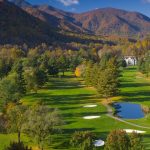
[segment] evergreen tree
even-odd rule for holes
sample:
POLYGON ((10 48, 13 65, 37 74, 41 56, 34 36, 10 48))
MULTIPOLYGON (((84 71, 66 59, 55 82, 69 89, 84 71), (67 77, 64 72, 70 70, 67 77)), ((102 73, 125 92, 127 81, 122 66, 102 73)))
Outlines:
POLYGON ((108 99, 110 97, 117 95, 117 94, 119 90, 118 91, 119 83, 119 78, 118 80, 119 75, 119 71, 117 65, 115 63, 115 59, 111 59, 107 64, 106 69, 102 70, 99 74, 99 76, 97 82, 97 90, 100 96, 105 98, 108 99))
POLYGON ((87 61, 85 72, 84 78, 86 85, 91 86, 92 84, 92 70, 93 64, 90 60, 88 63, 87 61))

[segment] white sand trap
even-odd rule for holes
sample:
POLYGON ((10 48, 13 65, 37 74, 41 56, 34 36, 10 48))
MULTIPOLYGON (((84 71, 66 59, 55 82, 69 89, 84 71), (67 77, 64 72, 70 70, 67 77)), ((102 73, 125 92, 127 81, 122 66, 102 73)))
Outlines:
POLYGON ((86 116, 82 118, 86 119, 93 119, 100 118, 100 116, 86 116))
POLYGON ((97 107, 97 105, 87 105, 85 106, 82 107, 88 108, 97 107))
POLYGON ((105 142, 100 139, 98 141, 97 139, 94 143, 94 146, 97 147, 104 146, 105 142))
POLYGON ((135 130, 131 129, 124 129, 124 131, 128 132, 126 133, 131 133, 135 132, 136 133, 146 133, 146 131, 135 130))

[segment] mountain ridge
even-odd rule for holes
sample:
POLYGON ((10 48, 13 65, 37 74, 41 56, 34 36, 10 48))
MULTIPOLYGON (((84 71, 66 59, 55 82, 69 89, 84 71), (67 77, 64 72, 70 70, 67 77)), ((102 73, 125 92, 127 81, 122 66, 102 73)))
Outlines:
POLYGON ((106 8, 101 8, 81 13, 76 13, 66 12, 48 5, 36 5, 24 6, 24 3, 28 3, 24 0, 12 0, 10 1, 14 3, 23 9, 27 12, 35 17, 40 19, 48 23, 53 26, 57 27, 63 30, 71 31, 81 33, 86 33, 100 35, 117 35, 130 36, 134 36, 139 34, 144 35, 150 32, 150 19, 148 16, 141 14, 143 13, 129 11, 110 7, 106 8), (20 1, 22 1, 22 5, 21 6, 20 1))
POLYGON ((49 43, 53 42, 54 38, 57 34, 57 30, 49 25, 45 23, 39 19, 31 15, 23 10, 17 6, 5 0, 6 1, 2 0, 4 1, 0 1, 0 43, 3 44, 12 44, 10 43, 17 44, 21 44, 26 43, 30 45, 31 44, 33 45, 39 43, 39 44, 43 42, 48 43, 49 41, 49 43))

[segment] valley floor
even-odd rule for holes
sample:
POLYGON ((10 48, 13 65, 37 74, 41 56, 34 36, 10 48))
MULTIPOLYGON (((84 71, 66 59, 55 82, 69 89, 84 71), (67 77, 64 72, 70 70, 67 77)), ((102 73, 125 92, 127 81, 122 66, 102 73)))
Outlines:
MULTIPOLYGON (((37 94, 30 94, 22 99, 23 104, 32 105, 38 102, 43 101, 47 105, 52 108, 58 108, 66 124, 63 127, 63 133, 58 136, 55 136, 50 146, 46 147, 47 150, 57 149, 61 150, 72 149, 69 145, 69 141, 71 138, 72 133, 78 130, 89 130, 96 133, 98 139, 102 139, 105 140, 108 134, 111 130, 118 129, 134 129, 148 131, 144 136, 144 142, 147 149, 150 149, 150 129, 142 129, 119 121, 112 118, 108 116, 107 108, 101 104, 101 101, 97 95, 96 91, 94 89, 86 87, 83 83, 81 79, 74 77, 71 73, 67 73, 64 78, 50 78, 49 82, 45 86, 43 89, 39 90, 37 94), (89 115, 96 116, 102 116, 99 118, 91 120, 86 120, 82 118, 85 116, 91 116, 89 115), (89 104, 96 104, 99 106, 92 108, 84 108, 84 106, 89 104)), ((150 82, 137 74, 136 69, 132 67, 125 70, 121 78, 121 91, 120 96, 118 96, 117 100, 122 101, 129 101, 150 106, 150 82)), ((16 134, 12 134, 4 135, 0 134, 0 150, 3 150, 3 147, 16 138, 16 134)), ((150 117, 147 117, 143 119, 133 120, 126 120, 140 125, 146 126, 150 126, 150 117)), ((22 136, 23 140, 27 143, 31 143, 29 138, 22 136)))

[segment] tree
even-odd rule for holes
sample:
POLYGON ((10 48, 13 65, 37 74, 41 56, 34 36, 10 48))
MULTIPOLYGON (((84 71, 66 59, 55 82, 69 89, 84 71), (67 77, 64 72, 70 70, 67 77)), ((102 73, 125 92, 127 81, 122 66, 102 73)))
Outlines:
POLYGON ((99 76, 100 67, 96 62, 91 69, 92 70, 91 79, 91 85, 95 87, 96 87, 97 83, 97 81, 99 77, 98 74, 99 76))
POLYGON ((100 96, 105 98, 108 99, 110 97, 117 95, 118 91, 119 83, 118 76, 119 78, 119 73, 117 65, 115 64, 115 60, 113 59, 111 59, 108 63, 106 67, 106 69, 99 71, 99 73, 97 83, 97 87, 96 87, 98 92, 100 96))
POLYGON ((8 73, 11 69, 11 65, 10 62, 6 61, 8 60, 2 59, 0 57, 0 77, 1 79, 8 74, 8 73))
POLYGON ((93 64, 90 60, 88 63, 87 61, 85 72, 84 78, 86 85, 90 86, 91 84, 92 86, 92 70, 93 64))
POLYGON ((51 136, 59 131, 61 131, 61 126, 63 122, 62 121, 59 115, 57 110, 52 110, 46 106, 42 105, 37 105, 31 108, 26 112, 28 117, 28 118, 27 122, 25 126, 25 131, 30 137, 36 141, 40 149, 44 150, 44 145, 45 143, 51 136))
POLYGON ((68 61, 69 63, 69 61, 65 55, 61 55, 58 59, 59 60, 57 60, 59 65, 59 69, 62 71, 64 77, 64 73, 67 69, 69 65, 68 61))
POLYGON ((94 143, 95 135, 89 131, 76 131, 72 136, 72 138, 70 142, 72 146, 78 148, 80 150, 93 150, 94 148, 94 143))
POLYGON ((129 137, 125 131, 121 130, 115 130, 113 131, 108 135, 106 143, 105 150, 129 150, 130 145, 130 141, 129 137))
POLYGON ((75 73, 76 77, 84 77, 85 75, 86 65, 87 64, 84 63, 80 64, 80 65, 76 67, 75 73))
POLYGON ((42 87, 45 83, 47 80, 47 74, 43 71, 45 70, 42 70, 37 67, 38 68, 34 68, 34 74, 35 80, 38 86, 38 87, 42 87))
POLYGON ((26 84, 26 88, 28 92, 35 91, 33 92, 37 92, 38 88, 38 83, 37 83, 34 71, 32 68, 27 68, 24 73, 24 77, 26 84))
POLYGON ((18 143, 22 142, 21 141, 21 133, 23 132, 25 121, 26 123, 26 117, 25 113, 27 109, 26 106, 21 105, 17 105, 7 110, 7 118, 8 122, 7 123, 7 128, 9 132, 13 132, 13 133, 17 132, 18 138, 18 143))
POLYGON ((55 57, 50 57, 48 61, 48 67, 47 65, 48 73, 49 75, 53 75, 53 76, 58 74, 59 72, 59 65, 58 65, 55 57))
POLYGON ((141 135, 134 132, 130 135, 130 143, 131 149, 129 150, 144 150, 145 149, 142 143, 141 144, 142 138, 142 136, 141 135))
POLYGON ((105 150, 144 150, 143 147, 143 145, 141 144, 142 138, 141 140, 141 135, 140 135, 136 133, 131 133, 131 135, 127 134, 125 131, 121 130, 115 130, 111 132, 110 133, 107 138, 106 143, 105 150))
POLYGON ((24 77, 26 84, 26 88, 28 91, 32 91, 37 92, 38 88, 42 87, 45 83, 47 80, 47 74, 42 70, 37 67, 33 68, 34 67, 27 67, 24 72, 24 77))
POLYGON ((24 94, 26 94, 25 82, 23 74, 24 72, 23 64, 23 60, 22 59, 17 61, 16 61, 14 65, 13 64, 12 73, 13 71, 16 75, 16 83, 18 88, 18 92, 24 94))
POLYGON ((16 101, 20 100, 21 97, 24 96, 25 93, 24 88, 21 88, 20 81, 18 81, 19 79, 17 74, 16 73, 12 73, 10 74, 6 77, 1 80, 0 83, 0 97, 2 101, 3 99, 3 103, 6 104, 9 102, 18 102, 16 101))

